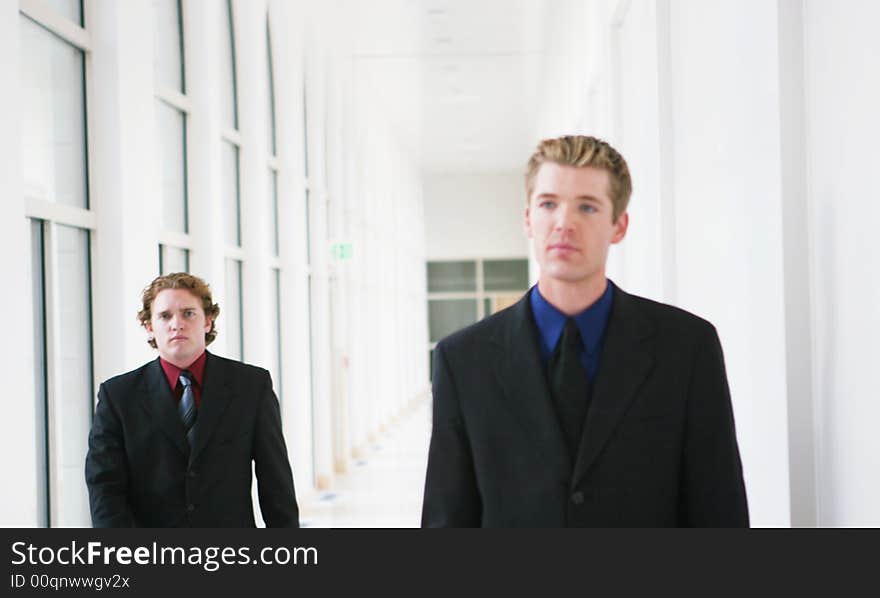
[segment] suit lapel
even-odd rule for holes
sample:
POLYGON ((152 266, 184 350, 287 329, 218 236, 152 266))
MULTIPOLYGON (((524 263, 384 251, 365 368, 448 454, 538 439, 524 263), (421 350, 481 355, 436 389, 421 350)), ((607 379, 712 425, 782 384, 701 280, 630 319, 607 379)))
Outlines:
POLYGON ((538 347, 537 330, 532 318, 528 292, 508 313, 507 317, 492 340, 497 350, 494 366, 496 376, 505 392, 505 404, 518 420, 526 434, 531 437, 539 450, 553 467, 567 472, 571 472, 571 462, 546 379, 538 347))
POLYGON ((211 437, 216 430, 229 404, 232 394, 230 387, 231 382, 228 378, 222 360, 207 352, 203 381, 202 398, 194 431, 194 445, 190 455, 190 463, 193 463, 200 453, 207 445, 211 437))
POLYGON ((141 389, 141 404, 157 426, 180 451, 185 454, 189 454, 189 448, 182 423, 176 407, 176 403, 158 358, 148 365, 144 385, 141 389))
POLYGON ((615 287, 612 310, 606 332, 599 370, 593 388, 591 404, 586 421, 572 480, 573 485, 577 485, 597 458, 617 427, 641 386, 653 367, 654 359, 649 340, 653 333, 653 325, 640 313, 629 295, 615 287))

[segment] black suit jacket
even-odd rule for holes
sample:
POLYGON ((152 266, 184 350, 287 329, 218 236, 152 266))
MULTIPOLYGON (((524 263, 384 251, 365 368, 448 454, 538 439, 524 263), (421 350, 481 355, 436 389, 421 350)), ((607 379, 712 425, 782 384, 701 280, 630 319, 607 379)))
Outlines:
POLYGON ((579 452, 573 463, 568 453, 543 368, 528 294, 513 306, 442 340, 435 349, 433 379, 434 413, 422 517, 422 526, 548 527, 565 526, 748 526, 747 504, 722 351, 713 325, 677 308, 627 294, 615 287, 613 303, 579 452))
POLYGON ((298 527, 299 523, 291 469, 281 427, 279 407, 268 371, 207 353, 200 406, 192 451, 187 441, 174 398, 158 359, 130 372, 111 378, 101 385, 90 434, 85 469, 93 527, 179 527, 254 527, 252 495, 252 461, 255 465, 261 513, 268 527, 298 527))

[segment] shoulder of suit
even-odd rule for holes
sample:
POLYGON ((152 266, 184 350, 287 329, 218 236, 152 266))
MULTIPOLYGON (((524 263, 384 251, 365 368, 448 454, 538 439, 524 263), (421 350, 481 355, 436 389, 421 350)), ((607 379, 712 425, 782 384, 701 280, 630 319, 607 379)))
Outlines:
POLYGON ((702 334, 715 333, 715 326, 705 319, 684 309, 671 305, 635 295, 624 293, 626 300, 630 301, 633 308, 637 310, 655 325, 658 330, 662 332, 668 330, 680 334, 685 333, 702 334))
POLYGON ((269 371, 261 367, 249 364, 210 353, 210 362, 213 362, 214 367, 219 366, 227 370, 235 373, 235 375, 264 376, 269 375, 269 371))
POLYGON ((148 369, 152 366, 157 365, 156 360, 152 360, 135 369, 109 378, 101 384, 107 389, 124 388, 129 388, 139 383, 144 377, 148 369))

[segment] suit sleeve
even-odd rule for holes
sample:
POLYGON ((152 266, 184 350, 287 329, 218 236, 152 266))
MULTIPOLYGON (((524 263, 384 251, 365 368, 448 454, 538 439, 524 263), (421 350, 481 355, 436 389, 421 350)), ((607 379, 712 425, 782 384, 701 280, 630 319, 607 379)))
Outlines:
POLYGON ((710 327, 696 350, 689 389, 684 459, 683 517, 685 525, 704 527, 749 527, 749 516, 741 463, 736 437, 733 413, 721 345, 714 327, 710 327))
POLYGON ((273 390, 270 376, 266 372, 260 394, 254 442, 254 457, 258 486, 258 493, 261 512, 267 527, 299 527, 299 512, 295 495, 294 484, 286 446, 283 436, 279 404, 273 390))
POLYGON ((435 349, 433 379, 433 418, 422 513, 422 527, 479 527, 481 523, 481 501, 476 481, 472 454, 460 408, 459 397, 450 367, 446 357, 444 345, 440 342, 435 349))
POLYGON ((135 523, 129 500, 128 482, 129 478, 122 427, 119 417, 115 410, 103 383, 98 392, 98 401, 89 436, 85 468, 85 477, 88 490, 92 524, 94 528, 117 527, 133 527, 135 523))

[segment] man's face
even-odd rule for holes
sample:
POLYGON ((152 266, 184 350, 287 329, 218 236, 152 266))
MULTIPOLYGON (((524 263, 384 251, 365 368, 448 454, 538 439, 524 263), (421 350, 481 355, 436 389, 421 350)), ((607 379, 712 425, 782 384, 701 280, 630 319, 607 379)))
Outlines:
POLYGON ((206 347, 205 334, 211 330, 211 320, 205 316, 200 299, 186 289, 165 289, 158 293, 151 306, 152 317, 146 328, 149 334, 155 339, 159 353, 162 358, 180 368, 188 367, 199 357, 206 347))
POLYGON ((549 282, 578 284, 604 281, 606 263, 609 246, 622 240, 626 232, 628 221, 627 213, 620 215, 616 223, 612 221, 613 207, 609 194, 610 178, 607 170, 590 167, 577 167, 544 162, 539 168, 534 179, 533 189, 525 215, 526 230, 532 242, 536 259, 540 267, 540 278, 549 282))

